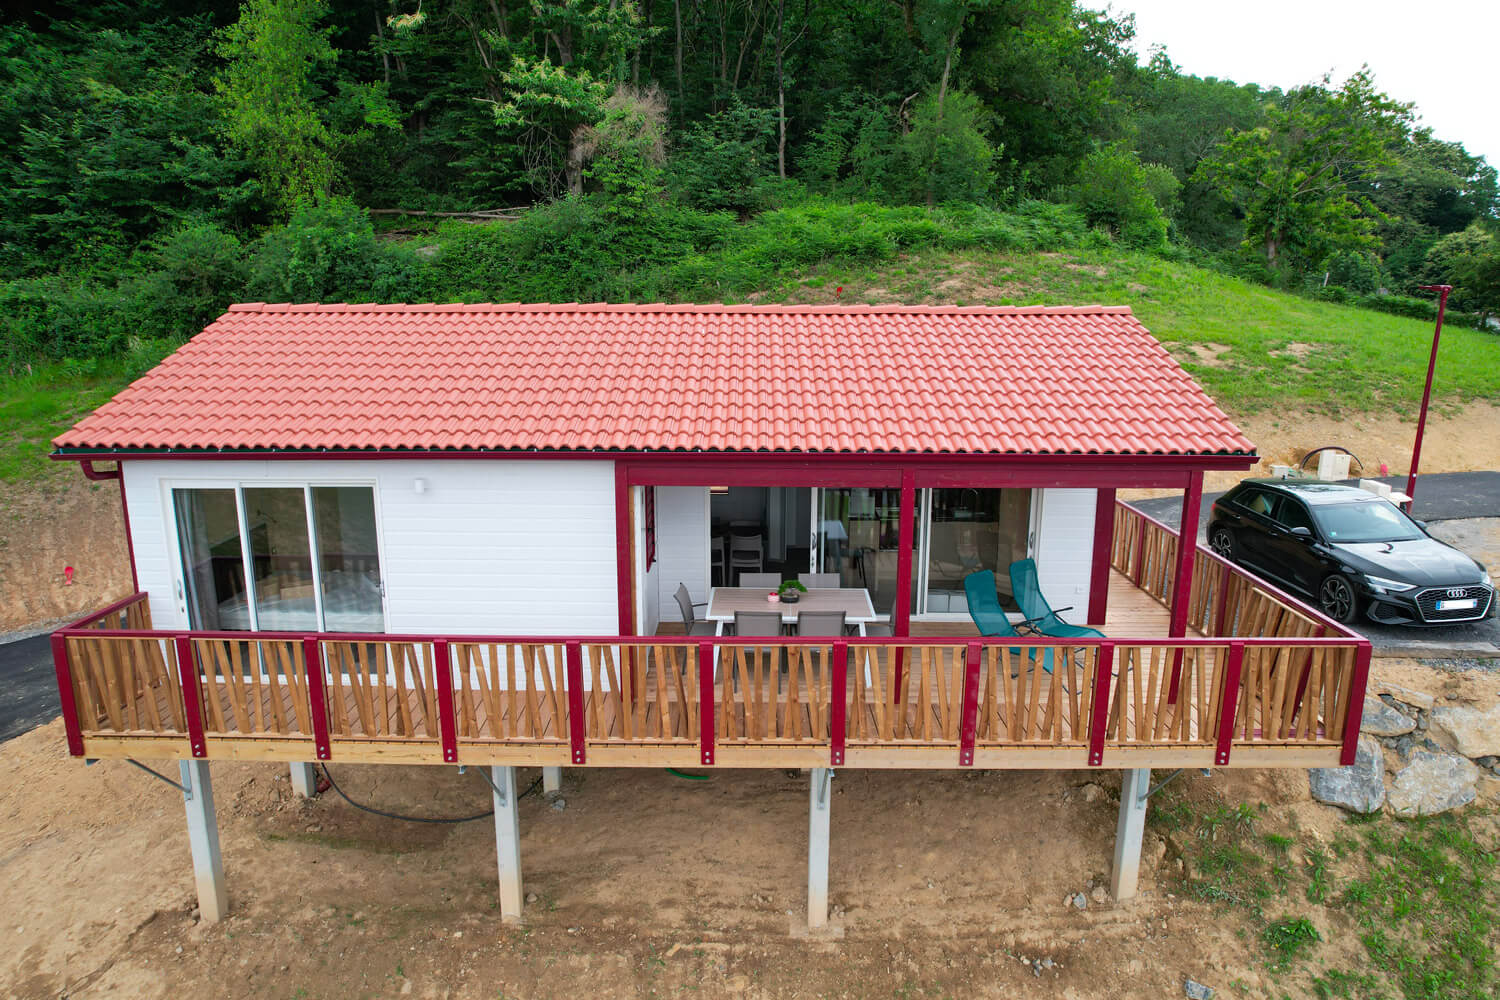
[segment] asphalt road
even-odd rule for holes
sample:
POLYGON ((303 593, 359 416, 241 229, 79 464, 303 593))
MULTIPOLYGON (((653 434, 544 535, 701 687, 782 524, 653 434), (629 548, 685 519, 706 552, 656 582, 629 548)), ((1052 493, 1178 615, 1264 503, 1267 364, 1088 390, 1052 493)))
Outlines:
MULTIPOLYGON (((1413 516, 1430 524, 1434 535, 1445 540, 1442 522, 1478 518, 1500 518, 1500 471, 1419 475, 1414 499, 1413 516)), ((1376 646, 1417 656, 1448 657, 1469 644, 1480 644, 1500 649, 1500 618, 1493 614, 1482 622, 1446 626, 1417 628, 1379 625, 1363 620, 1353 626, 1376 646)), ((1175 528, 1180 525, 1181 497, 1165 497, 1131 502, 1132 506, 1175 528)), ((1222 493, 1204 494, 1199 521, 1199 541, 1205 543, 1210 506, 1222 493)), ((1404 492, 1404 477, 1386 477, 1381 480, 1404 492)))
POLYGON ((0 743, 9 740, 49 721, 61 712, 48 635, 41 635, 0 644, 0 743))

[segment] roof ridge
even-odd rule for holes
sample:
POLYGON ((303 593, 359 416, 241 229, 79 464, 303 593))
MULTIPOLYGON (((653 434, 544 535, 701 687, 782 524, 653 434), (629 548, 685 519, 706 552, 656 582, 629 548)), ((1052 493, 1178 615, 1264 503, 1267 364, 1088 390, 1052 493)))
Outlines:
POLYGON ((580 313, 603 312, 640 313, 850 314, 991 315, 1132 315, 1129 305, 1088 304, 1084 305, 974 306, 912 304, 820 304, 644 303, 540 303, 275 303, 252 302, 230 304, 229 313, 297 313, 312 312, 345 313, 394 312, 423 313, 580 313))

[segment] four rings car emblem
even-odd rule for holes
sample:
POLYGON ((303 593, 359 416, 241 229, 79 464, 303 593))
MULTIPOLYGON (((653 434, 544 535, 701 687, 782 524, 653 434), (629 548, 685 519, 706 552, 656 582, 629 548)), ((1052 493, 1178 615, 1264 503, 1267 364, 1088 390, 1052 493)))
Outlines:
POLYGON ((1466 588, 1448 588, 1445 595, 1450 598, 1461 598, 1467 595, 1466 588))

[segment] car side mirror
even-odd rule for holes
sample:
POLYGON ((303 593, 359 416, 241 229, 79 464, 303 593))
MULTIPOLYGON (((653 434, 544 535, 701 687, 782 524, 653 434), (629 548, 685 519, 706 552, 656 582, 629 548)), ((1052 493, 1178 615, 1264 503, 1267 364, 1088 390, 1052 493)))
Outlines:
POLYGON ((1312 540, 1313 537, 1310 528, 1303 526, 1297 526, 1292 528, 1290 532, 1293 536, 1303 540, 1312 540))
POLYGON ((1420 520, 1414 520, 1414 523, 1424 532, 1428 532, 1428 523, 1424 521, 1420 520))

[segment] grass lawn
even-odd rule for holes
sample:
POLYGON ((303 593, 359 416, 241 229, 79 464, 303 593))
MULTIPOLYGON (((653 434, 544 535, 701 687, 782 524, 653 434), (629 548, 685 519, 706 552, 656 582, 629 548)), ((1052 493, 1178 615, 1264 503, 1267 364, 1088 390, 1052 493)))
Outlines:
MULTIPOLYGON (((918 252, 898 261, 844 268, 829 262, 808 273, 785 276, 756 301, 823 302, 834 300, 834 287, 842 285, 844 301, 1027 305, 1096 303, 1128 306, 1233 416, 1269 409, 1320 410, 1336 415, 1390 409, 1406 414, 1418 408, 1431 345, 1432 323, 1301 298, 1185 264, 1107 249, 1035 254, 918 252)), ((1500 400, 1500 335, 1450 324, 1444 327, 1434 393, 1438 405, 1452 407, 1474 399, 1500 400)))
MULTIPOLYGON (((1495 852, 1482 846, 1475 825, 1488 819, 1482 808, 1406 822, 1385 816, 1348 818, 1344 827, 1328 840, 1278 821, 1261 807, 1193 804, 1169 792, 1148 811, 1148 824, 1168 839, 1170 853, 1184 860, 1183 892, 1245 918, 1248 943, 1260 953, 1280 995, 1366 1000, 1401 997, 1410 1000, 1465 1000, 1500 995, 1495 954, 1500 945, 1500 889, 1495 852)), ((1225 997, 1249 996, 1251 992, 1233 982, 1221 985, 1225 997)))
MULTIPOLYGON (((17 482, 41 479, 51 473, 58 464, 46 459, 51 450, 50 439, 107 400, 139 373, 120 366, 98 366, 85 373, 71 366, 58 365, 38 369, 23 377, 0 380, 0 482, 17 482)), ((77 474, 70 466, 68 474, 77 474)))

